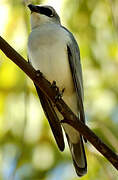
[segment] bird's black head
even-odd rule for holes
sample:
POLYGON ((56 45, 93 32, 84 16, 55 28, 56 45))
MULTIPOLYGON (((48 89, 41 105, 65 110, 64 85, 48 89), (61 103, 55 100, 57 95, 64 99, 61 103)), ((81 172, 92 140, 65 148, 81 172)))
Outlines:
POLYGON ((50 6, 44 5, 35 5, 29 4, 28 7, 30 9, 31 13, 31 24, 32 28, 39 26, 42 24, 51 23, 55 23, 60 24, 60 19, 54 8, 50 6))
POLYGON ((55 15, 55 11, 52 7, 48 6, 38 6, 37 4, 37 6, 30 4, 28 6, 31 11, 31 12, 35 12, 40 14, 45 15, 49 17, 53 17, 55 15))

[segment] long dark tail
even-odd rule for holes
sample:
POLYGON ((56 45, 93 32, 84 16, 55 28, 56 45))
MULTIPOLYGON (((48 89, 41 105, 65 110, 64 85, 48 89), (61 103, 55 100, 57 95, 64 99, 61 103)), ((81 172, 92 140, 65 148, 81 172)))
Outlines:
POLYGON ((80 135, 80 139, 79 142, 75 144, 71 143, 71 141, 69 139, 68 135, 66 135, 67 137, 68 142, 72 157, 74 166, 76 171, 77 175, 81 177, 82 176, 86 174, 87 172, 87 163, 84 147, 82 138, 80 135))

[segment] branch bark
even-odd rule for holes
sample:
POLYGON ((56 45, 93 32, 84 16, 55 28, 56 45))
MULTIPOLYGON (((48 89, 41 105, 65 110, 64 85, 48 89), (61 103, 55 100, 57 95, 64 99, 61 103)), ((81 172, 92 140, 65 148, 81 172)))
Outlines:
POLYGON ((20 55, 0 36, 0 48, 9 59, 13 61, 16 65, 26 73, 43 92, 56 106, 60 113, 63 115, 64 119, 61 123, 66 123, 70 125, 74 128, 88 140, 103 156, 107 158, 110 163, 118 170, 118 155, 114 152, 96 136, 94 132, 89 129, 83 122, 79 120, 71 110, 65 103, 62 98, 58 99, 55 102, 55 98, 57 94, 56 90, 51 87, 51 83, 48 81, 37 71, 20 55))

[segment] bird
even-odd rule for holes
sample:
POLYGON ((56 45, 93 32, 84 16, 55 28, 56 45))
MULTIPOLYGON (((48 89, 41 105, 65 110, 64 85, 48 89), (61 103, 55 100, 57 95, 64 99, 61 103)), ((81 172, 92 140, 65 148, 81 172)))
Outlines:
MULTIPOLYGON (((82 70, 80 59, 80 52, 79 47, 72 33, 68 29, 61 25, 60 18, 56 11, 52 6, 46 5, 37 5, 29 4, 28 7, 31 13, 31 33, 29 34, 27 50, 28 50, 28 60, 31 65, 38 71, 39 70, 43 73, 44 77, 54 85, 55 83, 59 88, 61 92, 63 92, 62 98, 65 102, 71 109, 78 118, 85 123, 85 116, 83 103, 84 95, 83 85, 82 70)), ((71 154, 76 173, 80 177, 87 173, 87 163, 85 151, 83 142, 84 138, 71 126, 68 124, 62 122, 62 126, 60 122, 63 118, 61 114, 57 109, 53 103, 40 89, 36 84, 34 84, 41 103, 43 109, 47 119, 49 123, 53 134, 59 149, 63 151, 65 147, 63 131, 64 130, 67 140, 71 154)))

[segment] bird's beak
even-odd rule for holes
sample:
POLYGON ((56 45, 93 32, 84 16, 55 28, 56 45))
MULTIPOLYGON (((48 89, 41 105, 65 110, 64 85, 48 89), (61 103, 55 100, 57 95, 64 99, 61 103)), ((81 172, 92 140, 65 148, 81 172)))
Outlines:
POLYGON ((29 10, 30 8, 31 13, 34 12, 39 12, 38 8, 37 7, 37 6, 30 4, 28 6, 29 10))

